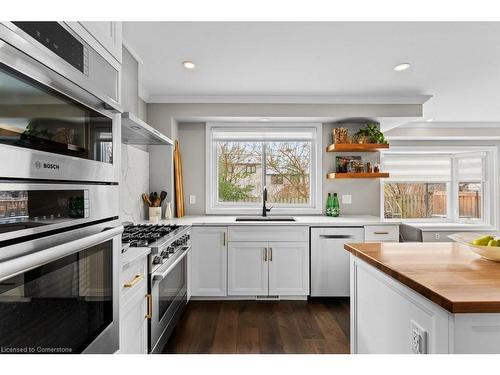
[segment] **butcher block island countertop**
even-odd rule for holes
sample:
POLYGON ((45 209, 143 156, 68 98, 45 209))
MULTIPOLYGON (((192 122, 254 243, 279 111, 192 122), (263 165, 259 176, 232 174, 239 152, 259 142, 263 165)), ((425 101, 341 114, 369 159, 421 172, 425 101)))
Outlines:
POLYGON ((452 313, 500 313, 500 263, 493 262, 482 258, 470 250, 467 246, 456 243, 358 243, 344 245, 345 249, 355 256, 393 278, 452 313))

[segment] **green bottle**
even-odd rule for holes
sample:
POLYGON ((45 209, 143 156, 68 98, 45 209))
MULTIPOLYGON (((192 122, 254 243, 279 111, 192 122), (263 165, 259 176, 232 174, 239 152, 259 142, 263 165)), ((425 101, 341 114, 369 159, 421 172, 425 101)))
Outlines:
POLYGON ((333 216, 333 209, 334 205, 333 198, 331 194, 332 193, 328 193, 328 196, 326 206, 326 216, 333 216))
POLYGON ((340 213, 340 209, 337 193, 335 193, 334 192, 332 202, 333 200, 332 211, 332 215, 330 216, 337 217, 338 217, 340 213))

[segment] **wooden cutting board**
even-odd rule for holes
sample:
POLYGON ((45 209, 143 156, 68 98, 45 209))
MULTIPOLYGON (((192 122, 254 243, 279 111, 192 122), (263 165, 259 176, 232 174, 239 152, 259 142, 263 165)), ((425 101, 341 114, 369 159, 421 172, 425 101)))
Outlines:
POLYGON ((174 158, 174 180, 175 190, 176 212, 176 217, 179 218, 184 216, 184 203, 183 186, 182 163, 180 151, 179 144, 178 140, 175 141, 174 158))

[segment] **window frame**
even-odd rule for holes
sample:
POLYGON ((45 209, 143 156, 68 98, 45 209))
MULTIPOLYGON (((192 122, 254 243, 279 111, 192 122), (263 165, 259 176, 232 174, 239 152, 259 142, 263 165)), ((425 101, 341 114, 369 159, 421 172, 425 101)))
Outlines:
MULTIPOLYGON (((310 188, 310 204, 299 206, 292 204, 280 204, 268 203, 268 207, 273 207, 271 214, 321 214, 323 209, 322 204, 322 181, 320 177, 322 169, 322 123, 267 123, 265 124, 252 122, 230 123, 217 123, 211 122, 206 124, 206 140, 205 144, 206 160, 206 176, 205 209, 207 214, 260 214, 262 209, 262 203, 242 202, 219 202, 218 197, 218 182, 217 141, 213 140, 213 130, 227 129, 227 131, 260 131, 274 131, 278 129, 285 131, 291 129, 295 129, 306 130, 313 133, 314 137, 311 141, 311 174, 309 178, 310 188)), ((263 158, 265 158, 265 152, 263 152, 263 158)), ((265 170, 263 170, 264 176, 265 179, 265 170)), ((288 140, 284 138, 282 141, 288 140)))
POLYGON ((389 179, 380 179, 380 215, 381 219, 388 222, 462 224, 468 224, 480 226, 497 226, 499 210, 497 206, 498 204, 498 174, 497 170, 498 160, 497 146, 418 146, 414 147, 402 146, 393 146, 390 151, 381 151, 381 164, 383 169, 383 156, 393 153, 412 155, 422 154, 429 155, 449 155, 452 161, 450 181, 392 181, 389 179), (424 183, 428 182, 437 183, 446 183, 448 192, 447 207, 447 218, 414 218, 410 219, 398 218, 393 219, 385 218, 384 206, 385 200, 384 185, 391 182, 406 183, 424 183), (482 218, 478 219, 459 218, 459 183, 465 183, 469 182, 473 183, 480 182, 482 191, 482 199, 481 206, 482 218), (484 171, 483 181, 459 180, 457 175, 458 167, 458 158, 466 156, 472 156, 481 153, 485 154, 483 163, 484 171))

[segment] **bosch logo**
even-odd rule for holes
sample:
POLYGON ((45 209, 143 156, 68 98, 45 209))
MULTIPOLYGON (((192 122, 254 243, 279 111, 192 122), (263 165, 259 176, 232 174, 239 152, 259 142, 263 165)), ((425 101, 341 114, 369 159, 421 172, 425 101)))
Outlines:
POLYGON ((49 169, 58 170, 60 168, 58 164, 48 163, 43 163, 43 168, 45 169, 49 169))
POLYGON ((61 167, 57 164, 53 163, 49 163, 37 161, 34 162, 34 167, 37 169, 42 169, 59 170, 60 168, 61 167))

